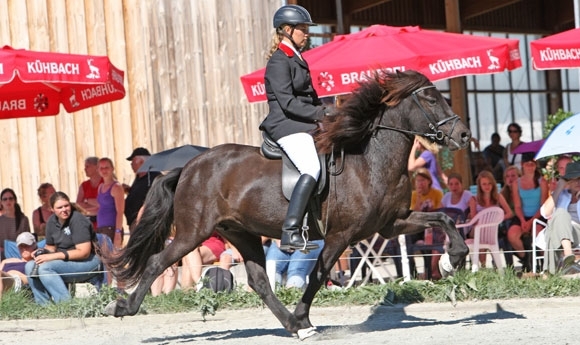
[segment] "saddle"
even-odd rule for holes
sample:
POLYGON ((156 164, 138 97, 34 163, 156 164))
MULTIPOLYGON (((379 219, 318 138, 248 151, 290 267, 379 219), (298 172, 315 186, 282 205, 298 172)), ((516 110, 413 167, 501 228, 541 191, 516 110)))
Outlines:
MULTIPOLYGON (((282 191, 285 198, 290 200, 294 187, 300 177, 300 173, 286 154, 274 140, 264 131, 262 131, 263 141, 261 148, 261 153, 265 158, 273 160, 282 160, 282 171, 281 175, 282 183, 282 191)), ((327 179, 327 155, 323 154, 318 154, 321 169, 321 173, 317 183, 316 189, 310 199, 305 218, 310 214, 315 221, 317 229, 321 234, 325 235, 325 229, 321 219, 321 201, 320 197, 325 188, 327 179)))

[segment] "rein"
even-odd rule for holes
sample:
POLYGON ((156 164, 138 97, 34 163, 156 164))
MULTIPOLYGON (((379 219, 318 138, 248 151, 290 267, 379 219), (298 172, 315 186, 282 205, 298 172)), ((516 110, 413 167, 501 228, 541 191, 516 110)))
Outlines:
MULTIPOLYGON (((460 146, 452 139, 450 135, 454 130, 456 125, 460 118, 457 114, 452 114, 454 115, 438 122, 434 121, 421 104, 418 99, 417 94, 427 89, 435 88, 434 84, 429 86, 421 87, 414 91, 413 91, 411 95, 416 105, 418 106, 428 123, 432 133, 419 132, 388 126, 377 124, 373 130, 375 133, 380 129, 387 129, 409 134, 423 136, 439 143, 447 136, 458 148, 460 146), (451 130, 446 134, 438 128, 449 121, 453 121, 451 130)), ((379 119, 379 124, 382 119, 383 113, 379 119)))

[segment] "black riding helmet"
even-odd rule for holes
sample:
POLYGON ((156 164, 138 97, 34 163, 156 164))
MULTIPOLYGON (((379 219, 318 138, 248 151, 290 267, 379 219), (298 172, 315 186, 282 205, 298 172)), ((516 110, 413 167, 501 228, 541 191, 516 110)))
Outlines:
POLYGON ((288 5, 280 7, 275 13, 273 20, 273 24, 274 28, 279 29, 282 25, 287 24, 294 26, 301 24, 305 24, 310 26, 314 26, 318 24, 313 22, 309 13, 305 8, 297 5, 288 5))

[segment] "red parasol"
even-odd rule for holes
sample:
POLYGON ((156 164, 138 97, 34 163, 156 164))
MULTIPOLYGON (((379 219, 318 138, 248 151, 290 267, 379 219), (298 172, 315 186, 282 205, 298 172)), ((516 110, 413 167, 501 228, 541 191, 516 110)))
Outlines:
POLYGON ((43 52, 38 52, 13 48, 6 46, 0 49, 0 119, 55 115, 60 112, 60 103, 64 106, 67 112, 73 112, 108 102, 121 99, 125 96, 125 90, 123 84, 124 73, 111 64, 107 56, 97 56, 43 52))
MULTIPOLYGON (((309 64, 315 87, 320 97, 349 93, 358 83, 376 70, 383 68, 390 71, 416 70, 424 74, 432 81, 467 75, 496 73, 521 67, 518 40, 424 30, 415 26, 397 27, 374 25, 359 32, 347 35, 338 35, 331 42, 304 52, 303 57, 309 64)), ((240 77, 249 102, 266 101, 264 81, 265 68, 240 77)))
POLYGON ((530 44, 533 63, 533 68, 537 70, 572 68, 580 68, 580 28, 577 28, 532 41, 530 44))

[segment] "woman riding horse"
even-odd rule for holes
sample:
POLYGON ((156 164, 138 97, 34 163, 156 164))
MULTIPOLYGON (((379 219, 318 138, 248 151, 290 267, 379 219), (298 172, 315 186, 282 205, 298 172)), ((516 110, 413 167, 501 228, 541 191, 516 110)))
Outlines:
POLYGON ((115 275, 129 285, 140 284, 127 299, 118 299, 107 306, 105 313, 116 316, 135 315, 151 284, 160 273, 196 247, 216 230, 239 250, 244 259, 250 287, 259 295, 285 328, 303 339, 317 333, 309 319, 310 305, 338 258, 349 245, 378 233, 385 238, 422 231, 428 226, 444 229, 449 238, 448 257, 452 266, 456 267, 469 251, 450 217, 438 212, 419 212, 410 210, 411 186, 406 162, 416 134, 454 150, 467 147, 471 133, 453 112, 441 94, 425 76, 413 71, 390 73, 380 71, 359 86, 348 100, 336 110, 336 115, 323 117, 323 130, 316 135, 319 152, 344 151, 332 166, 337 167, 322 197, 322 216, 327 234, 311 233, 311 239, 325 239, 325 245, 311 274, 304 294, 292 313, 277 299, 268 282, 261 236, 277 238, 286 213, 287 203, 282 192, 280 161, 265 159, 257 147, 233 144, 226 144, 215 147, 196 157, 183 168, 156 179, 145 201, 146 207, 142 218, 121 255, 109 259, 115 275), (163 250, 173 222, 176 229, 174 241, 163 250))

